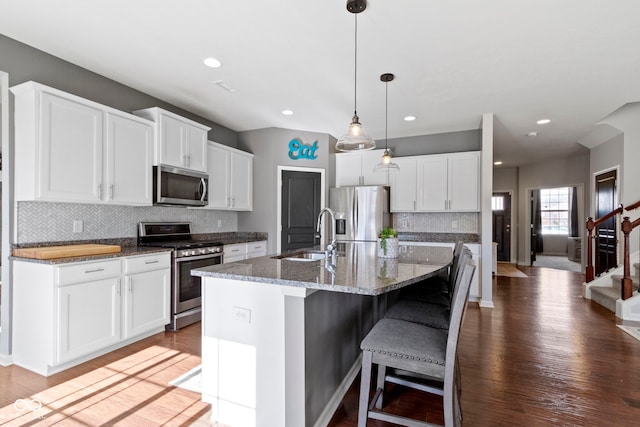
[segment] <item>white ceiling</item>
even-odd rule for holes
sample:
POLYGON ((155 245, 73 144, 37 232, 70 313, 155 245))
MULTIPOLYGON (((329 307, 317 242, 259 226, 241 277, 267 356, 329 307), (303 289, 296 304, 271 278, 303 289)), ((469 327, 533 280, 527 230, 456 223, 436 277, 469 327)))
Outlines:
MULTIPOLYGON (((384 145, 385 125, 385 88, 378 76, 389 71, 397 76, 389 85, 388 138, 393 138, 479 128, 482 113, 495 113, 496 121, 494 157, 508 166, 535 162, 584 150, 577 142, 596 129, 595 123, 628 102, 640 101, 640 0, 448 0, 368 0, 368 9, 358 16, 357 112, 366 131, 384 145), (541 117, 553 120, 548 126, 535 124, 541 117), (407 123, 402 118, 410 113, 418 119, 407 123), (535 138, 525 136, 531 131, 539 132, 535 138)), ((0 0, 0 33, 6 35, 238 131, 275 127, 321 132, 338 137, 346 131, 354 108, 354 15, 346 11, 346 0, 200 0, 178 1, 156 0, 0 0), (201 60, 212 55, 223 62, 222 69, 205 68, 201 60), (231 94, 212 82, 220 80, 237 91, 231 94), (294 116, 282 116, 282 109, 293 109, 294 116)))

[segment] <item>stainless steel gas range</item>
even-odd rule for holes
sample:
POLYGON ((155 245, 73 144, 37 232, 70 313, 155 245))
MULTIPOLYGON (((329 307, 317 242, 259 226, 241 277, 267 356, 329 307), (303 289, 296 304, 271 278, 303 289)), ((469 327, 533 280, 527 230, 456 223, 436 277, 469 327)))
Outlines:
POLYGON ((172 256, 171 310, 171 322, 166 326, 166 330, 177 330, 183 327, 201 320, 201 277, 190 276, 193 269, 222 263, 223 251, 222 243, 213 241, 193 240, 190 223, 172 223, 140 222, 138 230, 138 245, 169 248, 173 249, 172 256))

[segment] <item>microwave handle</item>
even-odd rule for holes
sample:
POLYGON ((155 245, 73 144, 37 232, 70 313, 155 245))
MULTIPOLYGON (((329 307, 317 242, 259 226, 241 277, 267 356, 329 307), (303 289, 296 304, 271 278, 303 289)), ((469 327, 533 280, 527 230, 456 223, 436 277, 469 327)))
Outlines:
POLYGON ((205 200, 207 193, 207 189, 206 180, 203 178, 201 178, 201 182, 200 185, 202 188, 202 193, 200 200, 203 201, 205 200))

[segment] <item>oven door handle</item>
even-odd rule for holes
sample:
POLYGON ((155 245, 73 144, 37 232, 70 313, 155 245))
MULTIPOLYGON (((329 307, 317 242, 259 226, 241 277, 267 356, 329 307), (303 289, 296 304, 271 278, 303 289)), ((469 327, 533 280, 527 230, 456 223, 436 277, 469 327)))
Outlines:
POLYGON ((175 261, 179 263, 184 262, 199 260, 206 259, 222 258, 222 254, 206 254, 202 255, 196 256, 191 256, 180 258, 176 258, 175 261))

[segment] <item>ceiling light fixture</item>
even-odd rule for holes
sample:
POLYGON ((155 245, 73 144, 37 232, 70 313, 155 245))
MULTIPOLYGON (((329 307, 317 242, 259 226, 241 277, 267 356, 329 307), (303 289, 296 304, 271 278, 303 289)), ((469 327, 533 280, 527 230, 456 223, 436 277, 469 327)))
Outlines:
POLYGON ((416 116, 409 115, 409 116, 404 117, 404 120, 407 121, 412 121, 416 120, 416 116))
POLYGON ((532 137, 537 137, 538 135, 538 133, 536 131, 532 131, 528 133, 527 136, 532 137))
POLYGON ((371 137, 365 134, 363 130, 357 114, 357 24, 357 15, 366 9, 366 0, 347 0, 347 10, 355 16, 355 38, 354 61, 354 114, 348 132, 339 138, 335 146, 336 150, 343 151, 354 151, 371 150, 376 147, 375 142, 371 137))
POLYGON ((400 169, 398 165, 392 161, 392 154, 387 145, 388 113, 388 83, 394 80, 394 75, 390 73, 385 73, 380 76, 380 80, 385 83, 385 149, 382 158, 381 162, 377 164, 374 168, 374 172, 385 171, 397 171, 400 169))
POLYGON ((286 109, 282 111, 282 114, 286 116, 289 116, 294 114, 294 112, 293 111, 289 109, 286 109))
POLYGON ((205 65, 211 68, 220 68, 222 65, 222 63, 218 60, 217 59, 212 57, 208 57, 203 61, 205 65))
POLYGON ((540 125, 542 125, 550 123, 551 120, 549 119, 541 119, 536 122, 536 123, 540 125))
POLYGON ((494 165, 501 165, 504 163, 501 161, 496 161, 495 160, 494 165))

